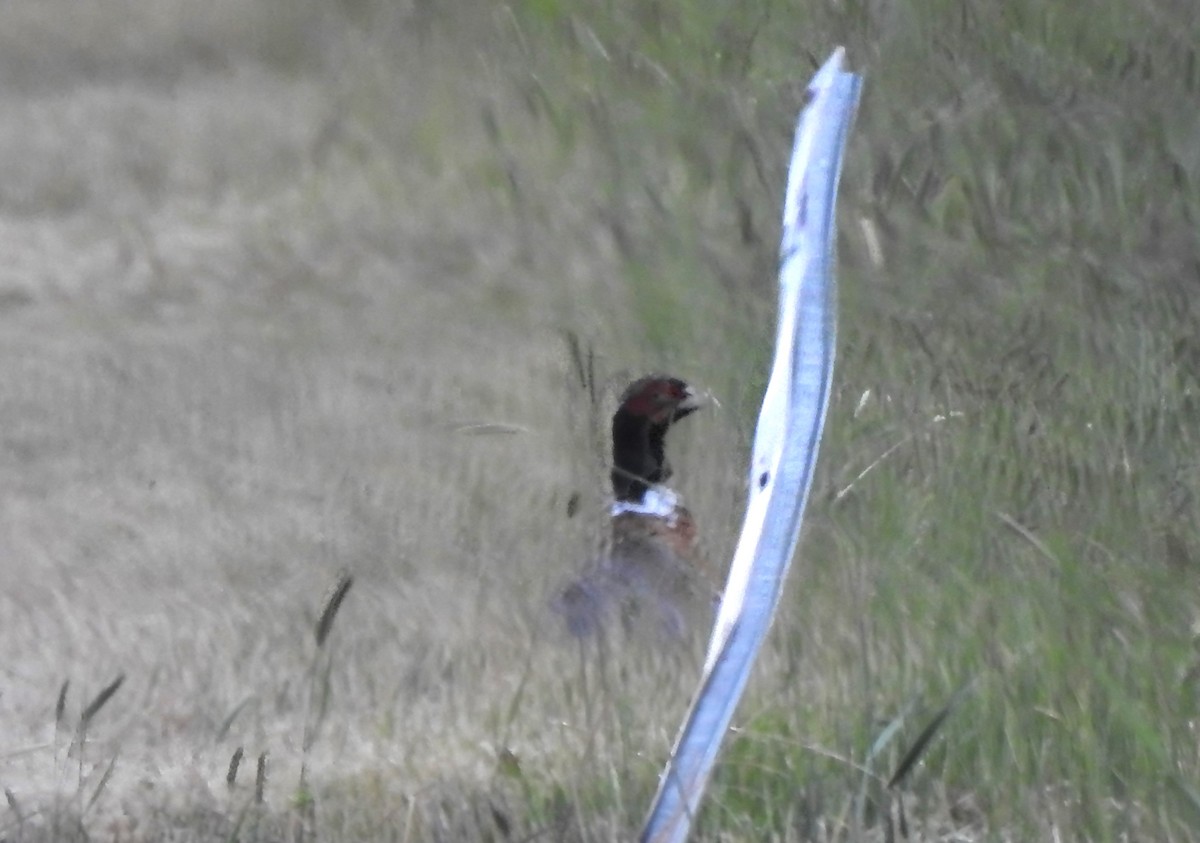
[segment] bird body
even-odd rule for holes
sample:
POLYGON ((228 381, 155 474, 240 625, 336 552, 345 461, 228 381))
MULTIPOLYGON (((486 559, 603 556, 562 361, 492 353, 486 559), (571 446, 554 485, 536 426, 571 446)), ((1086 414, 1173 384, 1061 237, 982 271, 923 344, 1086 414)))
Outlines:
POLYGON ((554 608, 564 617, 572 636, 586 638, 602 634, 618 622, 627 633, 659 635, 676 640, 688 640, 695 631, 707 632, 719 592, 710 568, 698 547, 696 523, 675 492, 662 484, 673 474, 665 455, 665 435, 671 425, 703 406, 706 399, 677 378, 649 376, 634 382, 623 394, 612 423, 613 459, 611 478, 614 494, 608 539, 602 553, 588 563, 581 575, 565 587, 554 600, 554 608))

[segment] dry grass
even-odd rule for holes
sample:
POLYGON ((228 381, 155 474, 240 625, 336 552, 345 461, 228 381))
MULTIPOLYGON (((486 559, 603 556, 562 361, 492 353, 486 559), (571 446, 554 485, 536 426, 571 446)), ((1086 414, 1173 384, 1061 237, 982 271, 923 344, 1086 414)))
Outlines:
POLYGON ((880 840, 900 807, 916 840, 1193 840, 1196 816, 1195 493, 1197 192, 1195 23, 1185 5, 1114 0, 1084 13, 1037 3, 694 4, 641 0, 590 13, 555 3, 218 2, 29 0, 0 10, 0 246, 0 473, 0 768, 2 840, 626 839, 642 814, 694 680, 693 654, 629 653, 603 664, 561 643, 543 598, 598 541, 604 493, 603 415, 628 376, 666 368, 716 392, 724 407, 679 427, 671 460, 715 556, 728 553, 740 518, 742 471, 772 334, 775 226, 792 119, 812 56, 842 42, 869 75, 844 187, 839 381, 796 586, 751 690, 698 832, 707 840, 880 840), (894 797, 883 785, 949 700, 959 703, 894 797), (599 409, 580 385, 567 337, 596 352, 599 409), (327 598, 344 569, 355 582, 336 610, 327 598))
MULTIPOLYGON (((172 7, 127 16, 142 35, 127 50, 99 18, 69 47, 43 28, 52 12, 15 9, 5 37, 48 38, 45 48, 106 66, 99 78, 72 71, 8 92, 3 151, 5 241, 12 245, 3 278, 5 449, 3 637, 6 644, 2 778, 25 809, 3 833, 33 835, 51 817, 55 836, 76 812, 91 833, 157 837, 179 817, 195 837, 226 836, 253 786, 225 783, 232 752, 267 753, 264 815, 284 815, 313 788, 355 793, 362 782, 369 810, 351 806, 345 828, 438 826, 407 807, 492 789, 502 751, 534 770, 547 755, 564 776, 591 738, 580 707, 577 654, 548 641, 543 596, 587 554, 597 532, 603 477, 567 360, 564 330, 597 335, 587 307, 568 320, 561 315, 617 286, 593 267, 531 280, 515 251, 515 226, 477 184, 488 139, 468 136, 457 149, 422 149, 476 114, 441 116, 440 92, 404 75, 420 65, 416 58, 354 54, 386 47, 337 21, 329 50, 305 61, 351 64, 345 75, 276 65, 227 37, 252 11, 226 3, 227 24, 216 13, 197 37, 221 59, 214 68, 173 64, 191 13, 172 7), (313 625, 324 593, 342 566, 357 578, 316 683, 328 697, 315 733, 313 625), (86 748, 55 737, 54 693, 68 679, 67 720, 119 670, 129 677, 121 693, 89 719, 86 748), (355 113, 354 96, 377 98, 387 86, 385 126, 355 113), (525 433, 472 436, 458 429, 476 422, 510 424, 525 433), (588 514, 568 521, 565 503, 579 491, 588 514)), ((653 364, 633 350, 622 360, 603 326, 605 388, 619 389, 623 371, 653 364)), ((679 706, 661 712, 658 761, 679 706)), ((724 423, 719 417, 695 426, 693 442, 724 423)))

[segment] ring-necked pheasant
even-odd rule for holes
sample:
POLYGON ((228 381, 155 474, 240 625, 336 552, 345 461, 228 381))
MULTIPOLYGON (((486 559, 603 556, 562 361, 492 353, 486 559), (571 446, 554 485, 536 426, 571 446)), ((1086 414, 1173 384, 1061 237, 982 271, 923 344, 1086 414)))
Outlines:
POLYGON ((624 391, 612 420, 612 487, 611 534, 606 550, 554 598, 554 608, 564 617, 571 633, 578 638, 592 637, 616 620, 629 632, 646 627, 675 639, 685 639, 695 632, 707 633, 719 592, 712 572, 697 548, 695 522, 674 491, 662 484, 673 475, 665 454, 665 436, 672 425, 706 404, 710 400, 676 378, 655 374, 635 381, 624 391))

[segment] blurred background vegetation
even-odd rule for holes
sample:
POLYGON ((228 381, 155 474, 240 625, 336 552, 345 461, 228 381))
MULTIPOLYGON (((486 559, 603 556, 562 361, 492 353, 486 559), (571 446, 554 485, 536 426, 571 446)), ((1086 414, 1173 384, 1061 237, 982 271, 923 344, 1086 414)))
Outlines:
POLYGON ((65 839, 88 828, 148 839, 277 839, 285 826, 334 839, 629 839, 642 815, 695 677, 694 666, 647 656, 584 670, 543 619, 543 595, 585 557, 602 531, 605 403, 631 374, 666 369, 715 392, 724 409, 679 431, 678 481, 718 558, 730 551, 741 516, 742 475, 773 338, 778 220, 793 123, 810 72, 839 44, 867 79, 840 191, 838 385, 794 580, 696 830, 702 840, 881 840, 901 807, 915 840, 1195 840, 1200 822, 1200 533, 1196 526, 1200 255, 1200 13, 1183 0, 1102 0, 1086 4, 979 0, 487 1, 29 0, 0 9, 0 355, 4 428, 0 638, 9 650, 0 782, 11 791, 6 839, 65 839), (333 572, 345 566, 358 578, 339 620, 315 745, 293 680, 314 663, 307 631, 333 572), (120 668, 126 708, 92 725, 94 773, 74 763, 49 713, 62 680, 95 692, 120 668), (230 751, 276 757, 265 809, 222 781, 230 751), (906 747, 951 700, 957 706, 900 788, 882 786, 906 747), (575 377, 567 337, 595 356, 600 390, 594 402, 575 377), (466 436, 480 422, 514 435, 466 436), (296 790, 301 758, 313 775, 296 790))

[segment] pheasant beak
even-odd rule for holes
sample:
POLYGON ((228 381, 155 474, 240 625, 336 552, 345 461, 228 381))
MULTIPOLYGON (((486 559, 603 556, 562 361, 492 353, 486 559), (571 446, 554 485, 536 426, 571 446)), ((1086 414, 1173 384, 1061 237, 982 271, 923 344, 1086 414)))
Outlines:
POLYGON ((677 403, 674 413, 674 419, 678 420, 695 411, 710 405, 720 406, 715 397, 709 392, 699 392, 689 386, 685 391, 684 397, 677 403))

